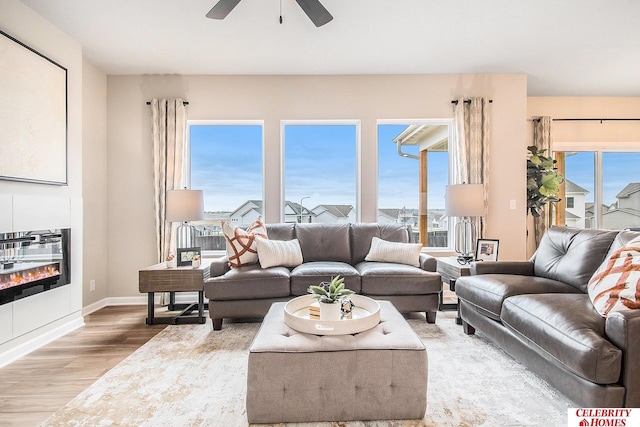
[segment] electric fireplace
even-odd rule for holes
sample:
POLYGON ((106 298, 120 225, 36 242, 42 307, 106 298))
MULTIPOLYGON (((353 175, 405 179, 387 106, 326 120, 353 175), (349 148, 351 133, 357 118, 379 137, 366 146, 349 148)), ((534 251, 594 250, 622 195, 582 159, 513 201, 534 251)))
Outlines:
POLYGON ((70 229, 49 230, 9 233, 0 233, 0 305, 8 303, 25 297, 50 290, 70 283, 70 229))

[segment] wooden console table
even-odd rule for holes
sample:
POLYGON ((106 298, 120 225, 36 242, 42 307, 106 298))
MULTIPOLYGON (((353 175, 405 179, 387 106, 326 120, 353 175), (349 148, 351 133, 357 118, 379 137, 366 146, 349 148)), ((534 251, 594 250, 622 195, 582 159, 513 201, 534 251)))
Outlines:
MULTIPOLYGON (((469 264, 460 264, 455 256, 448 257, 436 257, 437 263, 437 271, 441 276, 444 282, 448 282, 450 291, 455 292, 455 283, 458 278, 462 276, 466 276, 470 275, 470 271, 469 264)), ((456 318, 456 324, 462 324, 459 312, 459 303, 453 303, 445 304, 443 301, 443 292, 440 296, 439 310, 454 309, 458 310, 458 314, 456 318)))
POLYGON ((204 281, 209 277, 209 264, 202 263, 198 269, 190 266, 171 268, 167 268, 165 263, 161 263, 139 270, 139 292, 148 294, 148 315, 146 321, 147 325, 160 324, 197 323, 202 324, 206 321, 204 314, 204 281), (155 317, 154 292, 169 292, 171 303, 169 309, 172 310, 180 306, 175 303, 175 292, 198 292, 198 303, 181 305, 182 311, 176 317, 155 317), (197 306, 198 316, 190 316, 197 306))

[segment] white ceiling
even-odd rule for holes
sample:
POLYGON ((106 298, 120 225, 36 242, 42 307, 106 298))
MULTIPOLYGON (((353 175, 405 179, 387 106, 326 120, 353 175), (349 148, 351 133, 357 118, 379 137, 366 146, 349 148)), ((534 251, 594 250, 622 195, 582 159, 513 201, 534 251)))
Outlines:
POLYGON ((335 18, 328 24, 317 29, 293 0, 244 0, 222 21, 208 19, 204 16, 218 0, 21 0, 27 5, 82 44, 85 58, 108 74, 422 74, 457 73, 527 73, 529 96, 640 96, 640 0, 320 0, 335 18), (278 24, 281 4, 284 24, 278 24))

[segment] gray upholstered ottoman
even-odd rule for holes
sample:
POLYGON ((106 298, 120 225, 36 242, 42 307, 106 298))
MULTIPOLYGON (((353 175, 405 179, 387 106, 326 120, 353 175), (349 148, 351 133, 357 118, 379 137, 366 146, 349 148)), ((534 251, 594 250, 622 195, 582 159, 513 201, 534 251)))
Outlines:
POLYGON ((284 324, 284 303, 274 303, 268 312, 251 346, 248 361, 246 408, 249 423, 260 423, 401 419, 423 419, 426 409, 427 371, 427 354, 424 345, 403 317, 389 301, 379 301, 381 321, 375 328, 354 335, 321 336, 299 333, 284 324))

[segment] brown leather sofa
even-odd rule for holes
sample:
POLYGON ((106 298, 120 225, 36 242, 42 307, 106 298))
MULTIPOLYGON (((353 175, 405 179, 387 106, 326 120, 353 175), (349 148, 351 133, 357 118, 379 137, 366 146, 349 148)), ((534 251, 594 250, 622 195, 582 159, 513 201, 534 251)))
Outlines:
POLYGON ((223 318, 241 318, 264 317, 273 302, 286 301, 294 297, 306 294, 309 285, 327 281, 337 275, 344 277, 346 287, 358 293, 377 299, 391 301, 400 312, 425 312, 428 323, 435 323, 439 296, 442 291, 441 277, 436 271, 436 259, 425 254, 420 254, 420 267, 397 263, 371 262, 364 260, 369 251, 373 237, 394 242, 411 242, 409 228, 400 224, 361 223, 357 224, 266 224, 269 239, 282 240, 299 239, 304 263, 292 269, 280 266, 263 269, 257 264, 231 269, 226 256, 214 260, 210 267, 210 277, 205 281, 204 288, 205 295, 209 300, 209 314, 213 321, 214 330, 221 330, 223 318))
POLYGON ((612 253, 640 234, 636 232, 626 231, 583 230, 564 227, 553 227, 546 232, 537 251, 528 262, 476 262, 471 265, 471 276, 461 277, 456 283, 456 290, 460 303, 460 311, 465 332, 472 335, 476 329, 561 392, 580 407, 640 407, 640 310, 628 310, 610 313, 605 319, 595 310, 587 292, 587 283, 600 264, 612 253))

